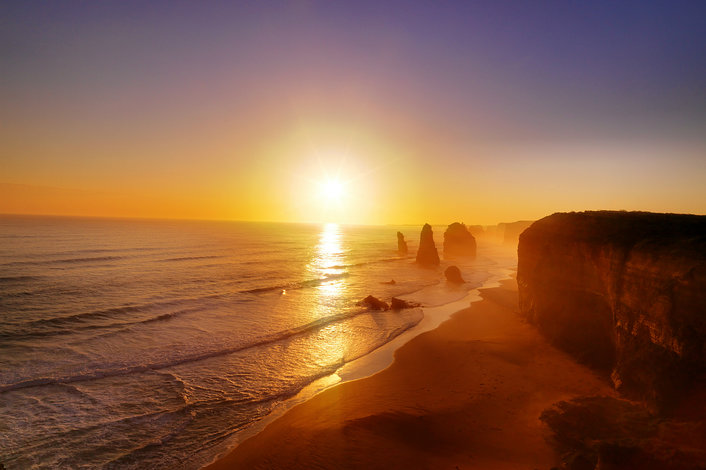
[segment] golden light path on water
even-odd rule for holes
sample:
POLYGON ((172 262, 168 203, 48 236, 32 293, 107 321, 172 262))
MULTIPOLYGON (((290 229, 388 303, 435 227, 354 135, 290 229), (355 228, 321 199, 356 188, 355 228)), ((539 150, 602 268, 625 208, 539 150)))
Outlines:
MULTIPOLYGON (((344 264, 344 252, 341 227, 334 223, 328 223, 323 225, 315 251, 307 267, 311 275, 315 278, 323 278, 334 277, 330 281, 326 281, 317 287, 317 296, 315 304, 312 310, 312 321, 328 316, 337 314, 340 299, 345 297, 347 288, 346 278, 337 278, 345 273, 344 264)), ((317 362, 324 364, 339 363, 345 357, 349 344, 349 336, 345 332, 344 322, 337 322, 327 326, 319 332, 319 340, 313 346, 318 349, 313 354, 317 362)))

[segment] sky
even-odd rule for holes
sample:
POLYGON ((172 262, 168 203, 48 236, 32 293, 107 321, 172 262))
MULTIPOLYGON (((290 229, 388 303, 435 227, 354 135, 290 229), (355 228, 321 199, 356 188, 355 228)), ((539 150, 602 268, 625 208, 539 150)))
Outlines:
POLYGON ((536 219, 558 211, 610 209, 706 214, 706 1, 399 1, 188 2, 174 1, 36 2, 2 1, 0 20, 0 213, 380 224, 464 221, 481 224, 536 219))

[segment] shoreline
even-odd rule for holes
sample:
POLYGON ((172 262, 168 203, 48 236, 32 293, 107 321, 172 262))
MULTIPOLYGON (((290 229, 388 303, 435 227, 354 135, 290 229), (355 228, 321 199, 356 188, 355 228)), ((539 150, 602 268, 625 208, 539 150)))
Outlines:
MULTIPOLYGON (((478 286, 467 291, 464 296, 444 304, 423 308, 423 318, 415 325, 376 349, 354 360, 344 364, 334 373, 316 380, 305 387, 296 394, 282 402, 269 414, 263 418, 234 433, 230 438, 217 446, 222 448, 217 454, 198 468, 204 470, 234 452, 241 444, 263 432, 267 426, 279 419, 293 408, 300 405, 333 388, 352 381, 363 380, 384 371, 394 363, 396 351, 418 336, 435 329, 458 313, 468 308, 474 303, 482 300, 481 290, 495 287, 505 280, 514 279, 516 272, 516 263, 512 266, 498 266, 489 269, 489 277, 478 286)), ((414 300, 420 291, 398 296, 406 300, 414 300)), ((505 249, 500 245, 494 249, 505 249)))
POLYGON ((519 320, 515 312, 517 291, 514 279, 490 279, 481 287, 470 291, 469 296, 481 294, 479 299, 439 320, 433 327, 406 339, 402 347, 394 347, 395 340, 361 359, 373 363, 392 350, 394 362, 369 376, 365 364, 359 363, 348 371, 339 370, 341 380, 309 396, 264 421, 259 432, 253 433, 204 468, 215 470, 234 468, 306 468, 312 466, 327 468, 356 468, 360 466, 381 465, 387 468, 402 468, 426 462, 433 466, 454 468, 452 461, 470 468, 533 468, 537 465, 550 467, 558 463, 556 452, 546 441, 547 433, 538 419, 540 412, 557 401, 579 395, 594 394, 610 395, 614 393, 605 380, 546 343, 536 330, 519 320), (478 439, 482 444, 475 447, 464 444, 462 436, 478 439), (530 365, 532 380, 528 381, 523 367, 530 365), (573 379, 562 382, 560 370, 573 379))

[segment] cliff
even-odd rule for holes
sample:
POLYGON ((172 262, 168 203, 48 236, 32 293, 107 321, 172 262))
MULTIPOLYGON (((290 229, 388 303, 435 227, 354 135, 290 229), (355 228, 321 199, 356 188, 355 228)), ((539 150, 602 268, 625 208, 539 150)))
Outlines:
POLYGON ((522 314, 541 329, 550 340, 583 362, 610 372, 616 388, 629 397, 643 400, 660 410, 669 409, 694 380, 703 377, 706 366, 706 216, 625 212, 585 212, 581 213, 558 213, 535 222, 520 235, 518 250, 518 268, 519 306, 522 314))
POLYGON ((422 229, 420 236, 420 241, 416 259, 417 263, 424 266, 439 266, 440 261, 433 237, 433 232, 431 227, 429 224, 425 224, 422 229))
POLYGON ((498 232, 503 234, 503 244, 513 245, 518 243, 518 239, 521 233, 533 223, 533 221, 518 221, 510 223, 502 223, 498 224, 498 232))

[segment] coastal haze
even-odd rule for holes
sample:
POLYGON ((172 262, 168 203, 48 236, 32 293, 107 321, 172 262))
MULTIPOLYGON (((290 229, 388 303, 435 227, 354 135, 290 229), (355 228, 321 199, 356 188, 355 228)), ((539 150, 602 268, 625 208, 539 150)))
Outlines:
POLYGON ((706 469, 706 353, 706 93, 706 3, 689 1, 561 2, 160 2, 4 2, 0 8, 0 463, 0 468, 163 469, 421 468, 520 469, 706 469))

